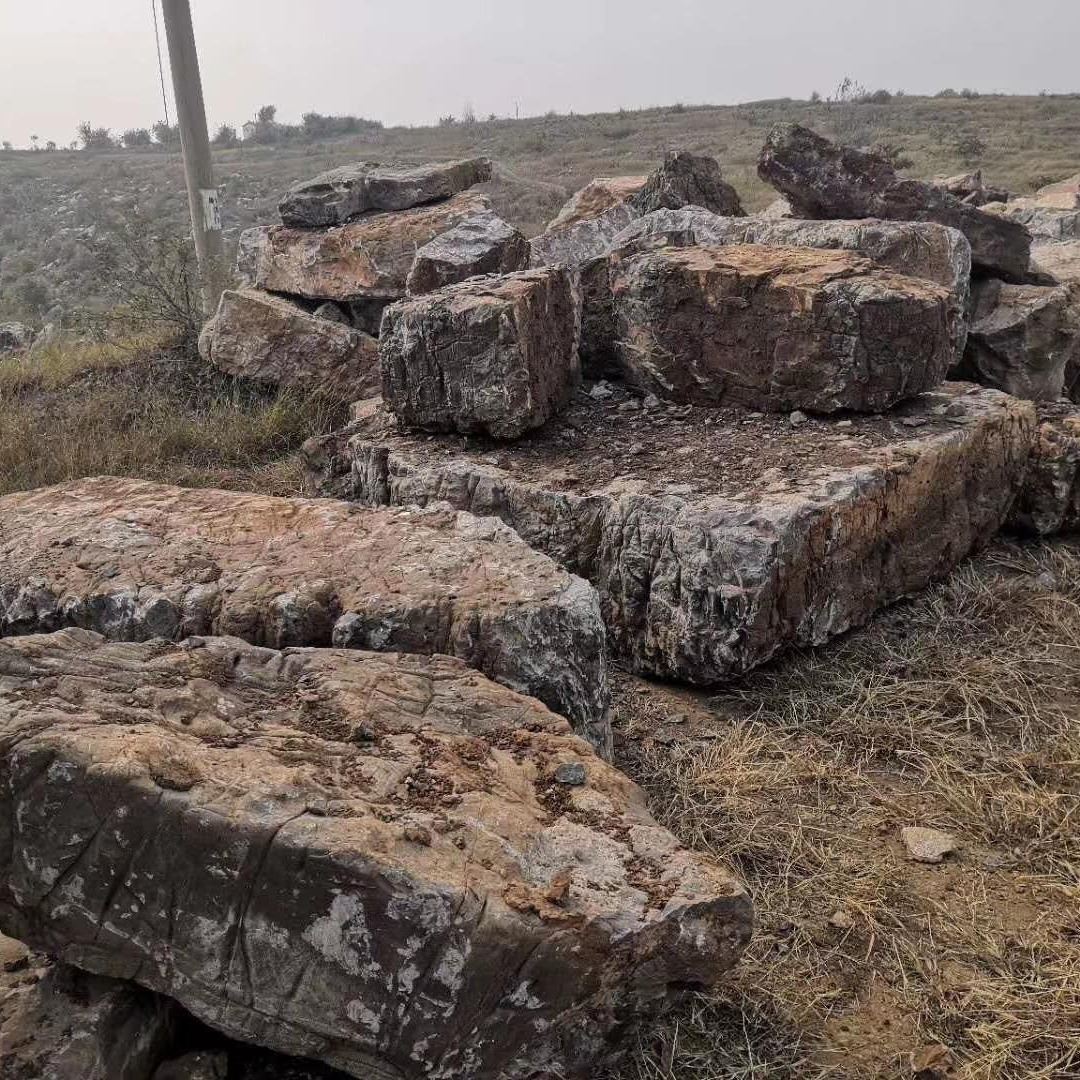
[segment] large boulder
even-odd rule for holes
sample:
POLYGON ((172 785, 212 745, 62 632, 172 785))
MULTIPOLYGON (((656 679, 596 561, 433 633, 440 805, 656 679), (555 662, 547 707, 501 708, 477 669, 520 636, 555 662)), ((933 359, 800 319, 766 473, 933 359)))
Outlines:
POLYGON ((1055 401, 1062 395, 1067 372, 1080 361, 1080 322, 1075 316, 1071 291, 1067 286, 1010 285, 994 279, 983 279, 975 284, 972 316, 965 357, 960 369, 962 376, 1022 398, 1038 401, 1055 401))
POLYGON ((807 420, 795 427, 786 416, 752 415, 744 409, 644 406, 614 385, 599 400, 582 394, 569 411, 527 441, 493 455, 487 446, 464 446, 455 437, 416 438, 399 433, 388 415, 377 413, 347 433, 312 441, 307 448, 311 490, 375 505, 444 503, 500 517, 536 546, 597 585, 614 650, 634 672, 710 686, 753 668, 793 645, 816 645, 869 620, 878 608, 919 591, 998 533, 1023 479, 1034 430, 1034 405, 964 383, 948 385, 883 415, 807 420))
POLYGON ((535 270, 474 280, 400 302, 386 311, 380 343, 384 397, 404 426, 420 430, 484 433, 500 439, 512 439, 543 424, 563 406, 580 380, 579 340, 580 308, 575 279, 566 269, 535 270))
POLYGON ((307 312, 294 301, 255 290, 224 291, 217 313, 204 327, 198 346, 203 359, 226 373, 280 385, 334 393, 350 400, 362 398, 379 389, 378 341, 338 320, 307 312))
POLYGON ((415 166, 361 162, 340 167, 293 186, 280 204, 280 214, 284 225, 297 228, 323 228, 338 225, 369 211, 401 211, 447 199, 477 184, 491 180, 492 166, 488 159, 473 159, 415 166))
POLYGON ((1080 201, 1080 172, 1061 181, 1051 183, 1040 188, 1036 194, 1040 197, 1062 195, 1075 197, 1080 201))
POLYGON ((805 127, 795 124, 781 124, 771 131, 759 159, 759 175, 788 198, 797 217, 829 219, 870 218, 934 222, 960 230, 971 244, 974 265, 980 270, 1009 281, 1023 282, 1028 274, 1031 238, 1024 226, 973 207, 933 184, 900 178, 889 160, 873 154, 833 144, 805 127))
POLYGON ((407 280, 407 290, 412 295, 420 295, 475 277, 490 274, 506 274, 522 270, 527 266, 530 254, 528 242, 524 235, 501 219, 493 212, 483 212, 461 223, 419 249, 407 280))
POLYGON ((1080 412, 1070 405, 1058 403, 1039 405, 1039 423, 1026 477, 1009 519, 1010 526, 1017 531, 1041 537, 1080 531, 1080 412))
POLYGON ((649 815, 642 792, 539 703, 490 682, 452 658, 255 648, 235 640, 195 639, 185 645, 112 643, 84 630, 0 641, 0 924, 32 944, 94 973, 123 976, 177 1000, 200 1020, 232 1037, 322 1061, 364 1080, 416 1077, 522 1080, 543 1075, 587 1078, 618 1028, 688 988, 709 986, 736 962, 751 933, 751 905, 740 885, 708 857, 687 851, 649 815))
POLYGON ((572 196, 548 226, 549 230, 561 228, 589 218, 595 217, 614 207, 628 202, 641 191, 649 178, 643 175, 596 178, 572 196))
POLYGON ((1043 200, 1017 199, 1007 203, 999 203, 988 206, 987 211, 1004 217, 1026 227, 1038 244, 1047 241, 1071 241, 1080 240, 1080 206, 1067 207, 1047 205, 1043 200))
POLYGON ((640 215, 629 202, 619 202, 598 213, 577 218, 566 224, 552 227, 530 241, 530 268, 565 267, 577 269, 609 251, 614 238, 640 215))
POLYGON ((699 207, 719 215, 739 217, 745 216, 739 197, 734 188, 723 179, 720 165, 714 158, 685 151, 672 151, 667 154, 662 165, 648 177, 641 191, 630 200, 635 208, 641 215, 664 209, 674 210, 689 206, 699 207))
MULTIPOLYGON (((174 1039, 180 1011, 166 999, 132 984, 79 971, 67 966, 32 957, 28 967, 13 977, 0 974, 0 1076, 7 1080, 149 1080, 174 1039)), ((0 691, 0 744, 6 751, 11 739, 12 699, 6 688, 0 691)), ((5 920, 6 884, 0 884, 0 924, 5 920)), ((8 807, 0 808, 0 822, 10 823, 8 807)), ((8 863, 0 870, 5 876, 12 869, 8 863)), ((8 861, 0 854, 0 866, 8 861)))
POLYGON ((1062 283, 1080 284, 1080 240, 1060 243, 1046 242, 1037 243, 1032 249, 1032 269, 1062 283))
POLYGON ((570 719, 604 751, 610 745, 604 631, 594 590, 527 546, 503 524, 448 510, 360 512, 349 504, 171 487, 135 480, 97 478, 0 498, 0 635, 27 634, 76 625, 121 640, 175 639, 202 634, 226 634, 267 646, 313 645, 448 654, 460 657, 495 679, 538 698, 570 719))
POLYGON ((844 408, 875 413, 941 383, 953 358, 954 314, 946 289, 926 281, 899 275, 848 252, 756 246, 668 248, 614 260, 609 273, 615 328, 615 351, 624 378, 638 388, 672 400, 702 404, 737 404, 763 410, 833 412, 844 408))
POLYGON ((285 226, 263 227, 245 231, 239 243, 238 269, 243 282, 258 289, 319 301, 330 300, 347 303, 399 299, 407 293, 407 279, 418 249, 466 220, 491 209, 486 196, 467 191, 442 202, 398 212, 371 213, 334 228, 323 230, 296 229, 285 226))

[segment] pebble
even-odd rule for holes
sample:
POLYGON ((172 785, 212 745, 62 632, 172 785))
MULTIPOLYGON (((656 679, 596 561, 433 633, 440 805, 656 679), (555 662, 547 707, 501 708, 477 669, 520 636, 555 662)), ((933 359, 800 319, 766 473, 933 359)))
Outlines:
POLYGON ((913 416, 911 417, 906 417, 901 420, 902 425, 909 428, 919 428, 926 425, 928 422, 927 418, 913 416))
POLYGON ((802 411, 796 410, 790 414, 789 419, 791 426, 795 427, 799 427, 807 423, 809 419, 807 415, 802 411))
POLYGON ((614 392, 611 386, 605 381, 601 381, 594 385, 589 392, 592 399, 597 400, 607 400, 614 396, 614 392))
POLYGON ((575 787, 584 786, 587 780, 587 773, 585 765, 580 762, 570 762, 559 765, 556 770, 554 776, 556 782, 564 786, 575 787))
POLYGON ((953 853, 958 849, 958 842, 954 835, 930 828, 918 827, 909 827, 902 830, 901 837, 911 859, 918 862, 934 865, 942 863, 946 855, 953 853))

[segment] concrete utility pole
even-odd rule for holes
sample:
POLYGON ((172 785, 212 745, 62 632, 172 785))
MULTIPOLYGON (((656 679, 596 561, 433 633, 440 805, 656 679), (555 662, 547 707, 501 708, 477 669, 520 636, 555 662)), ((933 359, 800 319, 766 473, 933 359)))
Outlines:
POLYGON ((162 5, 185 169, 194 240, 202 279, 204 312, 211 316, 216 309, 226 281, 218 190, 215 185, 203 94, 189 0, 162 0, 162 5))

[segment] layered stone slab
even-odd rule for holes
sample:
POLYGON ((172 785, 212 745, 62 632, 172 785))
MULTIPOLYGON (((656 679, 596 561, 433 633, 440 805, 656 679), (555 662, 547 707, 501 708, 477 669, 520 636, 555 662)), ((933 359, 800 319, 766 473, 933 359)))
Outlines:
POLYGON ((0 926, 92 972, 128 978, 175 999, 202 1021, 232 1037, 322 1061, 364 1080, 589 1076, 616 1029, 688 988, 709 986, 736 962, 751 933, 751 905, 741 886, 708 857, 687 851, 648 814, 643 794, 542 705, 487 680, 453 658, 254 648, 236 640, 194 639, 181 647, 160 642, 111 644, 84 630, 0 641, 0 818, 8 824, 0 851, 0 926))
MULTIPOLYGON (((956 312, 945 289, 926 281, 900 275, 850 253, 756 246, 665 249, 612 260, 609 272, 614 349, 624 379, 642 389, 673 400, 692 403, 737 403, 770 411, 878 411, 941 383, 953 358, 956 312)), ((590 338, 599 333, 590 322, 590 338)))
POLYGON ((448 654, 460 657, 498 681, 535 696, 571 720, 606 752, 610 739, 604 632, 595 590, 532 549, 503 524, 446 509, 365 512, 345 503, 277 498, 210 490, 189 490, 133 480, 97 478, 0 498, 0 635, 26 634, 76 625, 122 640, 176 639, 203 634, 226 634, 267 646, 313 645, 448 654))
POLYGON ((248 230, 241 236, 237 269, 247 285, 260 289, 319 301, 330 300, 345 303, 398 299, 406 294, 407 279, 418 249, 466 220, 491 209, 489 201, 479 193, 465 192, 445 201, 396 213, 372 213, 332 229, 314 230, 275 226, 248 230))
POLYGON ((526 237, 492 212, 485 212, 465 221, 419 249, 407 281, 408 292, 413 295, 425 294, 446 286, 487 274, 508 274, 524 269, 529 262, 529 247, 526 237))
POLYGON ((973 207, 934 185, 898 177, 891 163, 879 155, 833 144, 814 132, 797 124, 780 124, 770 134, 759 158, 759 176, 787 197, 798 217, 833 219, 870 218, 934 222, 960 230, 970 242, 975 267, 1008 281, 1023 282, 1028 275, 1031 237, 1023 225, 973 207))
POLYGON ((1080 411, 1066 403, 1044 403, 1039 406, 1039 422, 1026 478, 1009 520, 1010 526, 1017 531, 1041 537, 1080 531, 1080 411))
POLYGON ((404 426, 429 431, 483 432, 502 439, 512 439, 544 423, 564 405, 580 380, 579 356, 580 312, 576 280, 563 268, 530 271, 469 281, 398 303, 385 312, 380 347, 384 397, 404 426))
POLYGON ((607 386, 597 398, 582 394, 569 411, 526 442, 507 448, 449 438, 413 439, 399 434, 384 411, 336 437, 311 441, 306 449, 313 490, 374 505, 440 503, 500 517, 530 542, 597 586, 614 651, 637 673, 711 686, 759 665, 791 645, 815 645, 867 621, 878 608, 919 591, 996 534, 1022 483, 1035 427, 1034 406, 991 390, 950 383, 884 416, 810 420, 795 428, 786 417, 748 414, 745 409, 643 406, 621 389, 607 386))
POLYGON ((310 313, 288 299, 255 290, 224 291, 216 316, 205 325, 199 341, 199 352, 205 361, 230 374, 309 391, 319 390, 343 396, 349 401, 376 393, 381 385, 377 340, 346 324, 338 312, 333 319, 310 313))
POLYGON ((284 225, 299 228, 320 228, 336 226, 369 211, 400 211, 447 199, 475 185, 489 181, 492 174, 491 162, 482 158, 414 166, 361 162, 340 167, 293 186, 280 204, 280 214, 284 225))

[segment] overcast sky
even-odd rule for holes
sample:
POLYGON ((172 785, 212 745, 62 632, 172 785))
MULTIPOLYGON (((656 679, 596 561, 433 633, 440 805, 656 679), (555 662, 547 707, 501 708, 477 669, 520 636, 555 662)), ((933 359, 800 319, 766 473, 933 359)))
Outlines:
MULTIPOLYGON (((308 110, 362 115, 391 124, 424 124, 471 104, 478 116, 614 110, 652 105, 726 103, 830 91, 845 74, 866 85, 926 94, 947 86, 1025 93, 1080 91, 1080 0, 1043 0, 1018 6, 1014 0, 615 0, 192 0, 210 122, 240 124, 266 102, 279 105, 279 119, 292 121, 308 110)), ((82 119, 115 129, 149 125, 162 117, 150 0, 0 0, 0 137, 25 146, 31 134, 66 144, 82 119)))

